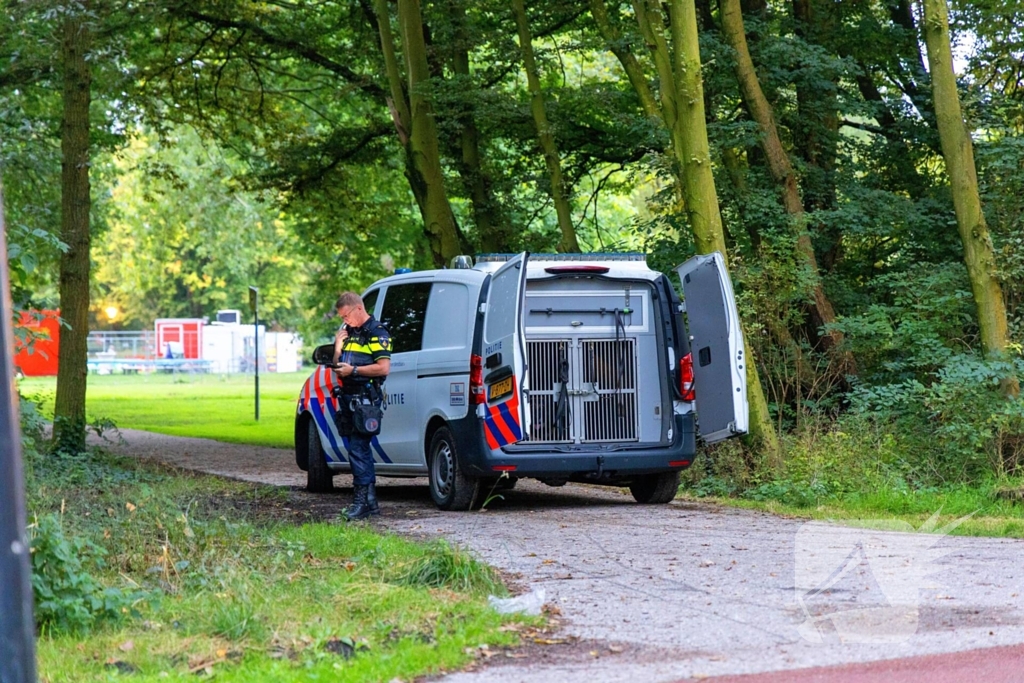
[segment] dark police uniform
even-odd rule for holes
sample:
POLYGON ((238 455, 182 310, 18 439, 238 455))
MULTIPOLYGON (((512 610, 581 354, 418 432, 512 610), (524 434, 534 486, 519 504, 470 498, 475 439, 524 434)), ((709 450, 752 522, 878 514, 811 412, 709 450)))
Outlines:
POLYGON ((386 327, 371 315, 361 327, 348 327, 348 336, 343 345, 339 361, 354 366, 354 374, 342 380, 340 408, 337 414, 340 435, 347 437, 354 485, 364 486, 375 483, 374 462, 371 447, 372 437, 363 435, 353 429, 352 414, 350 403, 353 398, 367 396, 379 406, 383 398, 382 384, 385 378, 368 378, 359 376, 357 368, 373 364, 383 358, 391 358, 391 337, 386 327))

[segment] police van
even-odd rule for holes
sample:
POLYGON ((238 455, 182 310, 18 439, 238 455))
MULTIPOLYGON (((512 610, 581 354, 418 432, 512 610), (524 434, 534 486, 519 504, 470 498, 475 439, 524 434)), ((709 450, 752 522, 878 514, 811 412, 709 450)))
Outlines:
MULTIPOLYGON (((650 269, 643 254, 521 254, 457 258, 453 268, 396 274, 374 283, 363 295, 366 309, 385 324, 392 334, 391 370, 385 384, 386 402, 382 431, 371 441, 379 476, 428 477, 431 496, 441 510, 465 510, 481 502, 495 486, 507 487, 526 476, 557 487, 569 481, 628 487, 638 503, 667 503, 676 495, 680 473, 695 457, 697 436, 706 444, 746 433, 748 421, 744 346, 732 287, 720 253, 698 256, 677 267, 684 298, 681 302, 667 275, 650 269)), ((329 344, 314 351, 314 361, 321 364, 301 389, 295 423, 296 459, 312 491, 330 490, 332 475, 350 471, 346 438, 340 436, 334 420, 339 408, 337 380, 329 366, 333 349, 329 344)))

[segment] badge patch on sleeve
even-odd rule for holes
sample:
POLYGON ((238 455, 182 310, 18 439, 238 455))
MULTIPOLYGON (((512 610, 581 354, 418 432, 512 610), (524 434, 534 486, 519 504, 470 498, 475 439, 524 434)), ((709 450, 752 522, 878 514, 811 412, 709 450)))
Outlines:
POLYGON ((389 339, 385 337, 386 338, 380 338, 379 341, 380 346, 385 350, 388 350, 390 345, 390 341, 389 339))

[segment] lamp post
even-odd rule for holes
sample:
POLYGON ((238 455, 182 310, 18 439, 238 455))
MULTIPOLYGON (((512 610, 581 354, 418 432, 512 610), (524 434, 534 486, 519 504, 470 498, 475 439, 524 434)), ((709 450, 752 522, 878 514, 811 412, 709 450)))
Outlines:
POLYGON ((259 421, 259 342, 258 295, 258 288, 251 286, 249 288, 249 299, 250 307, 254 316, 254 341, 255 363, 255 421, 259 421))
POLYGON ((0 683, 33 683, 36 679, 32 596, 28 540, 26 534, 26 523, 19 415, 14 391, 12 309, 10 298, 5 226, 3 218, 2 197, 0 197, 0 683))

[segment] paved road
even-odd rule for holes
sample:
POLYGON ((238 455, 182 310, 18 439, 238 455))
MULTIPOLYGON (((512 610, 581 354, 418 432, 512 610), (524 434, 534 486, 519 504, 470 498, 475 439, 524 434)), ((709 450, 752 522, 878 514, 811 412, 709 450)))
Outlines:
MULTIPOLYGON (((547 602, 561 611, 567 644, 534 648, 529 659, 492 658, 487 666, 446 677, 449 683, 580 681, 670 681, 802 669, 802 676, 737 679, 751 682, 913 680, 897 672, 937 670, 928 682, 1005 679, 956 676, 956 672, 978 670, 975 661, 993 661, 997 671, 1020 658, 1020 648, 949 659, 906 660, 886 675, 883 668, 816 671, 812 668, 1024 644, 1023 542, 1016 540, 929 536, 888 531, 861 531, 680 500, 666 506, 640 506, 618 490, 571 485, 556 489, 525 481, 485 512, 439 513, 431 504, 423 480, 382 480, 379 490, 385 512, 378 525, 403 534, 446 537, 508 573, 522 590, 544 590, 547 602)), ((294 488, 304 481, 289 452, 123 430, 125 442, 114 449, 191 469, 294 488)), ((317 499, 342 509, 351 491, 344 489, 317 499)), ((1024 681, 1024 670, 1014 664, 1015 680, 1024 681)), ((347 488, 348 477, 338 477, 336 484, 347 488)))

